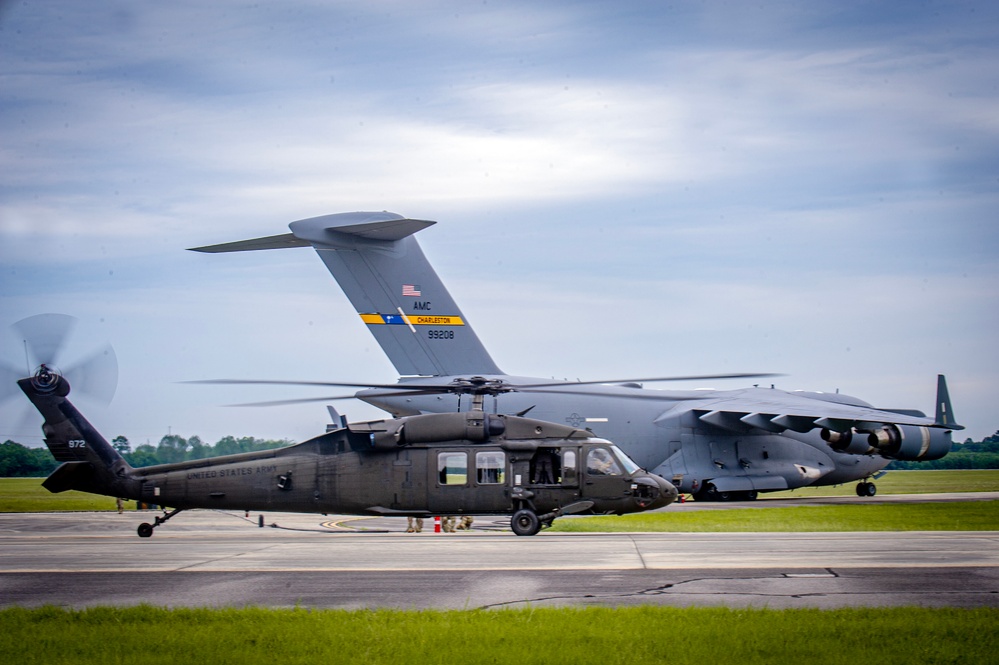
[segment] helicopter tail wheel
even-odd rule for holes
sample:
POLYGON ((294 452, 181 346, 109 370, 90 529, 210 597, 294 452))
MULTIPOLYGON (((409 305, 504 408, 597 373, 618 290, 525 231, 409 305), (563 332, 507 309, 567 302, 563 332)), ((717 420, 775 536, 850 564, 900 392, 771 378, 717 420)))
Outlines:
POLYGON ((522 509, 515 512, 511 520, 511 528, 516 535, 521 536, 531 536, 537 534, 541 527, 540 520, 536 513, 528 509, 522 509))
POLYGON ((140 524, 137 530, 138 537, 147 538, 152 536, 155 528, 164 523, 183 510, 183 508, 177 508, 166 513, 162 516, 156 516, 153 524, 145 523, 140 524))

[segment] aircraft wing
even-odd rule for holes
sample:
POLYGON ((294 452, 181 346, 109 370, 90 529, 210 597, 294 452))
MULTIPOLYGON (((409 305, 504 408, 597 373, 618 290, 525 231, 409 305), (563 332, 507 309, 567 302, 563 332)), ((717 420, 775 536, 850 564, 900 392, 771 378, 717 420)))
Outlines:
POLYGON ((954 420, 945 381, 941 375, 938 380, 937 418, 930 418, 917 411, 892 411, 864 405, 845 403, 836 396, 801 395, 773 389, 755 388, 719 396, 681 402, 658 417, 655 422, 661 423, 691 412, 702 422, 732 431, 745 432, 753 428, 774 432, 789 430, 803 433, 819 427, 843 434, 852 430, 869 431, 889 425, 962 429, 954 420))

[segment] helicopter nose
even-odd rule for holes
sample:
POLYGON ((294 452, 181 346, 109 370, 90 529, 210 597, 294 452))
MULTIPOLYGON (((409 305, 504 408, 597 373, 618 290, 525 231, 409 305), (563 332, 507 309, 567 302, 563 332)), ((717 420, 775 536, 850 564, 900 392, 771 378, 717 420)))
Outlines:
POLYGON ((678 497, 677 489, 670 483, 659 476, 647 473, 643 476, 634 479, 636 490, 636 500, 640 510, 645 510, 661 508, 673 503, 678 497))
POLYGON ((673 503, 678 499, 679 493, 677 488, 670 482, 660 476, 654 475, 653 476, 658 482, 662 491, 663 500, 662 507, 673 503))
POLYGON ((660 476, 649 473, 648 476, 649 480, 654 481, 659 490, 659 497, 649 509, 661 508, 670 505, 678 499, 679 494, 677 488, 671 483, 660 476))

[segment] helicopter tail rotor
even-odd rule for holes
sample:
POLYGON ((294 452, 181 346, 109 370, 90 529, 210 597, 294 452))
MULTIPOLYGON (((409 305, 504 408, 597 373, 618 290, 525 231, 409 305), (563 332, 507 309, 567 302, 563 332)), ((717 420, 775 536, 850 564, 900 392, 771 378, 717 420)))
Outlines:
MULTIPOLYGON (((29 378, 32 386, 40 395, 57 391, 67 392, 71 384, 75 396, 81 397, 92 404, 107 406, 113 398, 117 388, 118 366, 116 354, 110 344, 97 342, 80 332, 80 322, 76 317, 55 313, 45 313, 25 318, 11 325, 3 349, 4 360, 0 361, 0 406, 6 406, 10 400, 24 397, 17 385, 18 379, 29 378)), ((20 417, 16 415, 9 420, 16 423, 12 432, 3 434, 7 437, 27 437, 34 428, 29 424, 36 420, 35 410, 27 409, 20 417)))

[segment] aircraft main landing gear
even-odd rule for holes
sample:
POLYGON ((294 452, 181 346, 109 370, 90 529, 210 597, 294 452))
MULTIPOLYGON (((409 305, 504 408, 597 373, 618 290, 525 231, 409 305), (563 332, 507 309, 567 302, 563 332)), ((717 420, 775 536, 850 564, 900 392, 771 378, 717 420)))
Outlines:
POLYGON ((152 537, 154 529, 164 523, 175 515, 184 509, 178 508, 168 512, 167 512, 162 516, 156 516, 153 524, 145 523, 140 524, 137 530, 138 536, 144 538, 152 537))
POLYGON ((877 488, 873 482, 863 481, 857 484, 856 491, 857 495, 861 497, 872 497, 876 495, 877 488))
POLYGON ((538 533, 541 527, 541 522, 537 514, 532 510, 524 508, 515 512, 511 519, 511 528, 516 535, 521 536, 532 536, 538 533))

